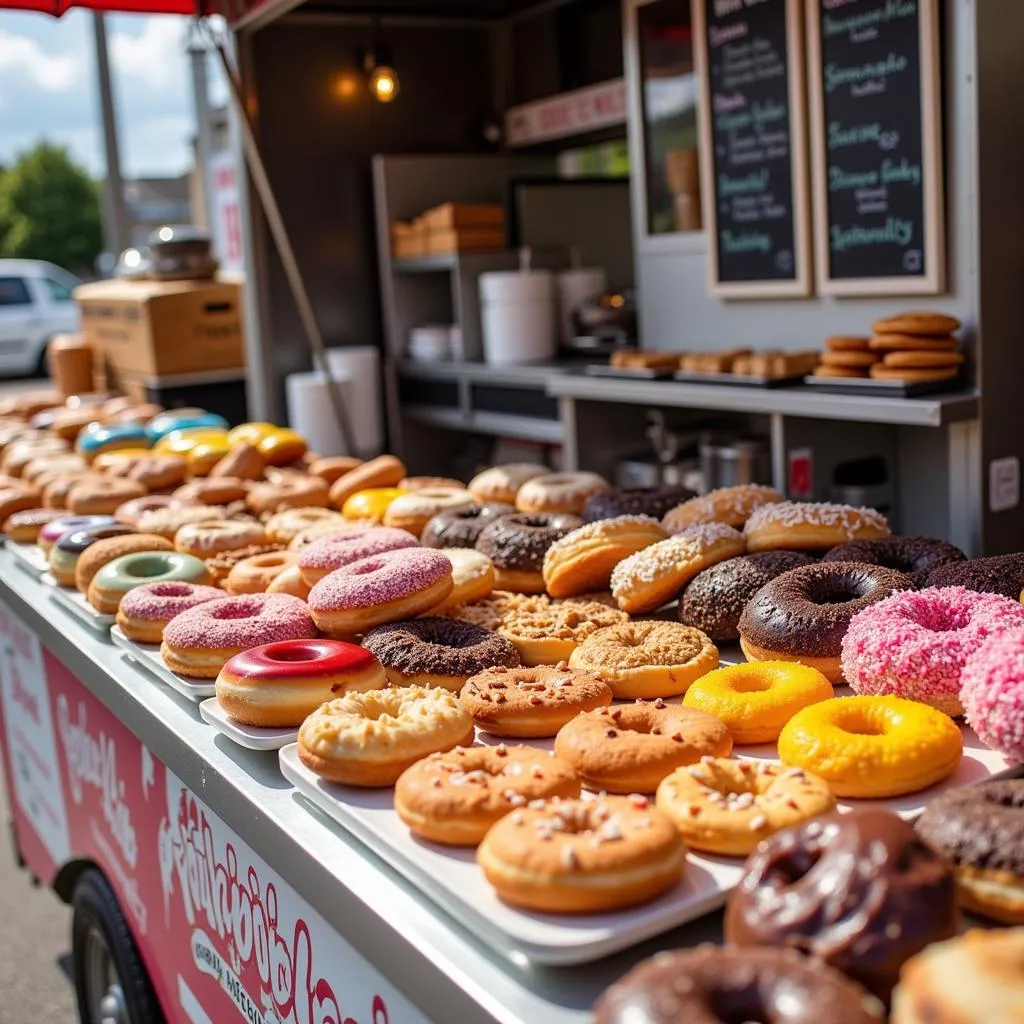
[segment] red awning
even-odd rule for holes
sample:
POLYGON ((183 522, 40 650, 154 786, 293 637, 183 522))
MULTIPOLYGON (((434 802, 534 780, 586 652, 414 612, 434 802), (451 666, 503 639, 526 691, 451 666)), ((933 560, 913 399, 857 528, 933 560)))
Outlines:
POLYGON ((58 17, 73 7, 120 13, 171 14, 195 15, 200 7, 205 10, 209 8, 210 4, 201 0, 0 0, 0 9, 9 9, 41 12, 58 17))

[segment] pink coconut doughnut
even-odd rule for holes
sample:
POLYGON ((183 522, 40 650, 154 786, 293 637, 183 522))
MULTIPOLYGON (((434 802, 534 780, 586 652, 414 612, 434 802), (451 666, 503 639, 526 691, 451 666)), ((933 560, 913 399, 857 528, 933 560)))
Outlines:
POLYGON ((309 608, 317 627, 329 636, 345 638, 359 635, 376 625, 414 617, 436 607, 449 595, 453 588, 452 562, 437 550, 412 547, 387 552, 346 565, 328 574, 311 589, 308 599, 309 608))
POLYGON ((961 674, 968 658, 991 637, 1016 628, 1024 628, 1024 606, 1000 595, 975 593, 959 586, 901 592, 855 614, 843 639, 841 663, 844 677, 857 694, 898 696, 926 703, 954 717, 965 712, 960 700, 961 674))
POLYGON ((164 630, 169 622, 178 615, 200 604, 224 597, 224 592, 216 587, 180 581, 165 581, 141 585, 127 592, 122 599, 118 609, 117 622, 124 633, 131 639, 141 643, 161 643, 164 630))
POLYGON ((986 745, 1017 762, 1024 762, 1024 630, 1011 630, 987 640, 966 662, 961 677, 961 697, 967 721, 986 745))
POLYGON ((351 563, 390 551, 418 546, 418 539, 406 530, 386 527, 377 527, 342 533, 333 533, 315 540, 301 550, 298 562, 303 579, 311 587, 331 572, 351 563))
POLYGON ((165 628, 161 653, 165 663, 174 672, 193 677, 215 678, 228 659, 241 652, 264 644, 286 640, 316 638, 317 631, 305 602, 293 596, 284 594, 253 594, 222 598, 201 604, 176 616, 165 628))

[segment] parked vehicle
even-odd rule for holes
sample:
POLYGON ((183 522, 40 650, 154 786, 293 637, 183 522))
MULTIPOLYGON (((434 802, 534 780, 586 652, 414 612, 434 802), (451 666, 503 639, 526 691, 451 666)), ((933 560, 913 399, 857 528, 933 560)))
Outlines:
POLYGON ((72 296, 73 289, 80 283, 74 275, 51 263, 33 260, 0 260, 0 376, 25 375, 46 376, 45 353, 46 345, 54 335, 78 331, 78 312, 72 296))

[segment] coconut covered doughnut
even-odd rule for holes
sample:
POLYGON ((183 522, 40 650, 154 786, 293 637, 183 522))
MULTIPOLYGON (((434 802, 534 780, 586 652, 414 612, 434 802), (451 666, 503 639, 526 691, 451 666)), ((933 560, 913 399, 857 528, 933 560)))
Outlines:
POLYGON ((359 787, 381 787, 393 785, 405 770, 426 756, 471 743, 473 736, 472 719, 462 707, 456 695, 442 688, 404 687, 351 693, 323 704, 305 719, 299 732, 297 753, 305 766, 318 775, 331 781, 359 787))
POLYGON ((610 486, 599 474, 587 472, 551 473, 531 478, 519 490, 514 501, 519 512, 538 514, 569 513, 578 515, 589 498, 610 486))
POLYGON ((475 500, 469 491, 460 487, 442 487, 438 486, 421 489, 402 494, 389 504, 384 512, 383 523, 386 527, 406 529, 418 538, 429 521, 436 515, 445 511, 473 505, 475 500))
POLYGON ((422 533, 421 542, 424 546, 443 549, 450 548, 471 548, 475 546, 480 534, 495 517, 516 513, 513 505, 502 503, 492 503, 482 505, 473 504, 441 512, 432 517, 426 524, 422 533))
POLYGON ((773 487, 756 484, 748 484, 720 488, 683 502, 664 514, 662 524, 669 533, 674 534, 693 526, 715 522, 724 523, 740 530, 754 511, 764 505, 783 502, 785 497, 773 487))
POLYGON ((967 721, 986 745, 1004 754, 1015 762, 1024 762, 1024 631, 1017 629, 989 640, 967 660, 961 676, 961 697, 967 721))
POLYGON ((512 463, 486 469, 473 478, 467 486, 474 499, 482 504, 493 503, 505 503, 515 505, 516 497, 522 486, 532 479, 549 474, 547 467, 529 463, 512 463))
POLYGON ((883 539, 891 534, 885 517, 873 509, 829 503, 777 502, 763 505, 752 512, 744 527, 747 548, 752 552, 768 550, 797 550, 826 551, 849 541, 883 539))
POLYGON ((375 654, 383 666, 392 685, 399 686, 417 685, 431 688, 440 686, 453 691, 461 690, 468 678, 494 666, 516 667, 519 663, 519 656, 512 644, 504 638, 481 627, 449 618, 426 617, 417 619, 380 625, 369 631, 363 638, 363 645, 375 654))
POLYGON ((495 567, 496 585, 499 589, 525 593, 540 593, 544 592, 543 563, 547 550, 554 542, 583 524, 578 516, 566 514, 537 515, 515 514, 496 518, 479 535, 476 547, 490 558, 495 567))
POLYGON ((352 563, 390 551, 416 547, 416 538, 408 531, 386 528, 366 528, 340 533, 330 533, 304 547, 298 552, 298 564, 306 582, 312 586, 335 570, 352 563))
POLYGON ((957 547, 944 540, 921 537, 894 536, 877 540, 854 541, 834 547, 824 555, 823 561, 828 562, 840 561, 882 565, 903 573, 911 578, 916 586, 924 586, 930 572, 944 565, 966 561, 966 555, 957 547))
POLYGON ((404 772, 395 784, 394 809, 412 832, 421 838, 446 845, 477 846, 491 826, 507 814, 534 801, 580 796, 580 783, 570 765, 533 747, 500 745, 492 747, 459 747, 447 753, 435 753, 417 762, 404 772))

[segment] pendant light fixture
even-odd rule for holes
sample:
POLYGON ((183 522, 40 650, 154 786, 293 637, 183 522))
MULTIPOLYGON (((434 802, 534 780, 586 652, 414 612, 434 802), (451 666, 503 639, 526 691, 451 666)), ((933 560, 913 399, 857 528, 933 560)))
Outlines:
POLYGON ((363 56, 363 70, 367 77, 367 83, 370 93, 379 103, 390 103, 396 99, 401 88, 398 75, 393 66, 389 51, 381 37, 381 24, 379 5, 375 5, 371 23, 371 39, 370 46, 363 56))

